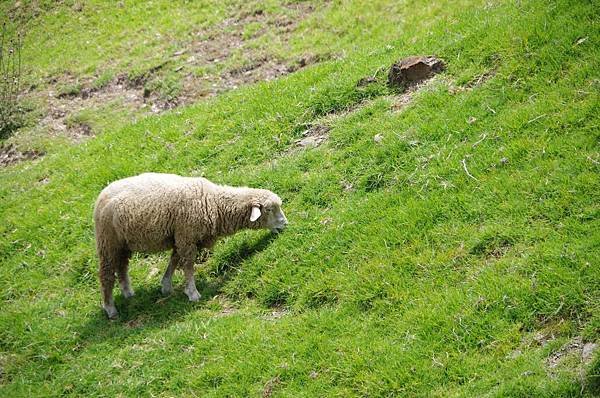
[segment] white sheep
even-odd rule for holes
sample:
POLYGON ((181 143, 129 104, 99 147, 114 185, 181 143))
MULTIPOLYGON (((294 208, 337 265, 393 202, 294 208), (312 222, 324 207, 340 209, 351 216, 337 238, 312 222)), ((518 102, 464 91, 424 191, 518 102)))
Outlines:
POLYGON ((218 238, 229 235, 246 228, 255 229, 266 228, 279 233, 287 224, 287 220, 281 208, 281 199, 269 190, 217 185, 204 178, 184 177, 172 174, 147 173, 116 181, 108 185, 100 194, 95 204, 94 217, 97 251, 99 258, 99 276, 103 298, 103 307, 110 319, 118 317, 112 294, 116 273, 123 296, 127 298, 133 296, 128 273, 128 263, 132 252, 156 252, 173 249, 170 261, 162 280, 162 293, 167 294, 172 292, 172 274, 178 266, 184 269, 186 284, 184 290, 190 301, 197 301, 200 297, 194 281, 194 263, 199 249, 210 249, 218 238))

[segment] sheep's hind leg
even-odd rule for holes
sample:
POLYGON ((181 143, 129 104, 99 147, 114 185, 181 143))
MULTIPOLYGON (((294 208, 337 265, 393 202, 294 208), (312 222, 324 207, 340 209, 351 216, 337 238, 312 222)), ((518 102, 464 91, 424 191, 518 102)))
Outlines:
POLYGON ((108 259, 101 256, 100 261, 100 265, 99 276, 103 298, 103 307, 106 312, 109 319, 116 319, 118 316, 118 312, 115 306, 113 295, 113 290, 115 279, 115 274, 114 269, 111 263, 108 259))
POLYGON ((162 293, 165 295, 171 294, 173 292, 172 281, 172 277, 174 272, 177 267, 179 261, 179 257, 175 249, 174 249, 170 259, 169 264, 165 272, 161 281, 162 288, 161 289, 162 293))
POLYGON ((197 246, 189 246, 178 250, 181 264, 184 270, 184 272, 186 283, 184 290, 190 301, 197 301, 200 299, 200 295, 196 288, 194 276, 194 262, 197 252, 197 246))
POLYGON ((118 259, 117 270, 117 275, 119 282, 120 289, 124 298, 129 298, 134 296, 134 292, 132 288, 129 276, 128 271, 130 252, 128 251, 123 251, 118 259))

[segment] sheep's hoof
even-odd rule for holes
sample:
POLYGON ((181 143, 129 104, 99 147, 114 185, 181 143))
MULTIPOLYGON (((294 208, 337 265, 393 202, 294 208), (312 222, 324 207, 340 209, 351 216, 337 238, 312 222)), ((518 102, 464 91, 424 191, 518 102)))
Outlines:
POLYGON ((115 306, 114 305, 112 306, 104 306, 104 310, 106 311, 107 315, 110 320, 114 320, 118 318, 118 311, 117 311, 115 306))
POLYGON ((197 291, 192 291, 190 292, 186 290, 185 292, 189 299, 189 301, 195 302, 199 300, 201 296, 200 295, 197 291))
POLYGON ((161 288, 161 291, 163 295, 169 295, 173 293, 173 289, 172 285, 168 284, 170 285, 163 284, 161 288))
POLYGON ((127 290, 122 291, 122 293, 123 297, 127 299, 133 297, 135 294, 135 292, 131 289, 127 290))

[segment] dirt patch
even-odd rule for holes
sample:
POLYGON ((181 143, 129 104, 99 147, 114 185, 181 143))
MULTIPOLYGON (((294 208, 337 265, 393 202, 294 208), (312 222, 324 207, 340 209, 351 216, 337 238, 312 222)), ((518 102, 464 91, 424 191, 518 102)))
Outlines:
POLYGON ((81 139, 95 135, 90 125, 86 123, 81 122, 79 123, 75 123, 70 129, 71 135, 75 138, 77 139, 81 139))
POLYGON ((309 54, 300 58, 293 63, 289 66, 287 71, 290 73, 311 65, 326 61, 335 57, 330 54, 309 54))
POLYGON ((550 342, 555 341, 556 337, 555 333, 551 330, 546 330, 548 331, 540 331, 536 333, 533 337, 533 340, 539 345, 543 347, 547 345, 550 342))
POLYGON ((273 392, 273 391, 281 382, 279 376, 277 376, 271 379, 264 385, 262 395, 263 398, 268 398, 272 396, 273 392))
POLYGON ((329 135, 330 127, 323 125, 317 124, 312 126, 308 129, 302 133, 302 138, 296 141, 296 146, 303 149, 314 148, 320 145, 325 141, 326 141, 329 135))
POLYGON ((477 76, 466 84, 463 86, 467 89, 471 89, 480 86, 490 79, 496 75, 497 68, 493 68, 477 76))
POLYGON ((215 74, 211 73, 199 77, 189 73, 184 79, 180 97, 182 103, 188 103, 199 98, 216 95, 222 92, 237 88, 243 85, 263 81, 268 81, 296 71, 305 67, 331 58, 331 55, 315 54, 308 54, 296 60, 281 59, 264 54, 259 51, 247 47, 252 40, 271 32, 276 40, 283 42, 287 42, 301 21, 314 11, 313 6, 301 3, 286 5, 286 9, 293 10, 292 15, 269 15, 261 9, 243 13, 236 17, 227 19, 217 26, 208 31, 197 32, 194 36, 199 38, 191 43, 190 49, 183 51, 190 54, 186 62, 189 67, 208 66, 221 71, 215 74), (220 68, 241 53, 248 56, 247 60, 243 65, 231 68, 220 68), (247 33, 250 26, 260 27, 251 33, 247 33))
POLYGON ((391 103, 390 108, 392 112, 399 112, 406 108, 414 99, 416 94, 425 90, 429 90, 434 88, 438 85, 444 85, 448 87, 453 87, 453 84, 451 80, 441 75, 433 76, 418 83, 412 85, 399 94, 390 97, 391 103))
POLYGON ((273 309, 270 313, 265 315, 263 319, 274 321, 272 320, 276 320, 280 319, 289 314, 289 313, 288 309, 278 307, 273 309))
POLYGON ((5 167, 21 161, 28 160, 36 159, 44 155, 44 152, 33 150, 23 151, 25 152, 19 151, 12 143, 7 145, 0 145, 0 167, 5 167))
POLYGON ((391 107, 392 112, 398 112, 402 110, 411 103, 416 93, 427 83, 425 82, 420 84, 414 85, 402 93, 392 98, 391 107))
POLYGON ((494 77, 497 71, 497 67, 495 67, 475 77, 465 84, 458 86, 453 83, 449 84, 449 92, 452 94, 456 94, 462 92, 470 91, 482 85, 490 79, 494 77))
POLYGON ((234 89, 247 84, 275 79, 331 57, 320 54, 309 54, 294 60, 277 58, 256 50, 251 44, 254 39, 268 34, 280 42, 287 42, 302 20, 314 11, 314 6, 303 3, 286 4, 284 14, 272 15, 261 9, 245 11, 208 29, 192 33, 193 40, 161 63, 135 76, 120 74, 100 86, 95 85, 99 78, 80 79, 68 74, 51 78, 47 82, 49 88, 41 93, 33 91, 27 94, 41 99, 46 105, 47 110, 40 122, 41 127, 52 135, 65 135, 76 142, 95 135, 91 124, 79 119, 77 115, 87 110, 101 112, 111 103, 115 109, 125 109, 132 121, 135 116, 159 113, 234 89), (162 79, 166 76, 175 77, 177 87, 166 95, 161 90, 162 79), (202 68, 206 73, 197 73, 202 68))
POLYGON ((587 388, 597 389, 597 372, 594 372, 594 366, 589 366, 598 347, 598 342, 584 342, 581 336, 576 336, 565 344, 559 349, 553 352, 546 358, 545 363, 547 370, 547 375, 552 379, 556 379, 560 373, 568 372, 578 379, 581 386, 581 394, 587 388))
POLYGON ((588 364, 592 359, 594 353, 598 347, 598 344, 592 342, 584 343, 581 337, 577 336, 549 356, 546 361, 546 365, 551 369, 556 368, 564 358, 572 356, 578 358, 579 362, 583 364, 588 364))
POLYGON ((43 96, 46 104, 47 111, 44 117, 38 122, 52 135, 65 135, 75 141, 78 141, 96 135, 90 123, 77 119, 82 111, 103 112, 103 107, 111 104, 120 109, 129 109, 132 114, 138 111, 143 114, 156 113, 175 107, 177 103, 161 98, 155 93, 145 93, 144 88, 144 82, 158 69, 154 68, 148 74, 132 78, 124 74, 119 75, 101 87, 94 87, 94 79, 90 78, 82 81, 70 75, 49 79, 50 89, 45 93, 32 93, 32 96, 43 96), (69 91, 64 91, 64 86, 77 87, 69 91))
POLYGON ((219 84, 216 92, 211 94, 215 94, 219 91, 226 91, 231 89, 235 89, 243 85, 254 83, 260 81, 270 81, 287 74, 290 73, 290 67, 283 61, 263 57, 253 61, 248 65, 225 72, 220 77, 219 84))
POLYGON ((580 337, 576 337, 576 338, 566 344, 557 351, 551 354, 547 359, 546 363, 549 368, 553 368, 557 367, 561 360, 565 357, 582 350, 583 345, 582 341, 580 337))

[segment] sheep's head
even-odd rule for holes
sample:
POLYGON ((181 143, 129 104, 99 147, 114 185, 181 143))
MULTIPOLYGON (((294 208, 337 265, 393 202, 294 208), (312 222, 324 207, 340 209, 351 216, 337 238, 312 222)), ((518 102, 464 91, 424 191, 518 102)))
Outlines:
POLYGON ((288 223, 286 216, 281 208, 282 202, 279 196, 269 191, 263 191, 264 194, 257 198, 253 202, 249 220, 253 228, 259 229, 260 228, 270 229, 273 233, 278 233, 284 230, 288 223))

